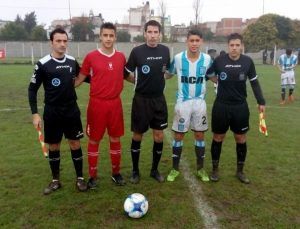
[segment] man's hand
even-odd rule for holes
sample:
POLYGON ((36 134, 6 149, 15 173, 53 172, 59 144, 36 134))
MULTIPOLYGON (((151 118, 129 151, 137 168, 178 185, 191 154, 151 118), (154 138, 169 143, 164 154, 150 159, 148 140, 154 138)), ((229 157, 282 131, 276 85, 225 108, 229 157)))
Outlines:
POLYGON ((265 105, 258 105, 258 109, 260 114, 261 112, 264 113, 265 113, 265 105))
POLYGON ((37 113, 36 113, 32 115, 32 120, 33 124, 36 129, 39 128, 43 127, 42 126, 42 121, 40 115, 37 113))

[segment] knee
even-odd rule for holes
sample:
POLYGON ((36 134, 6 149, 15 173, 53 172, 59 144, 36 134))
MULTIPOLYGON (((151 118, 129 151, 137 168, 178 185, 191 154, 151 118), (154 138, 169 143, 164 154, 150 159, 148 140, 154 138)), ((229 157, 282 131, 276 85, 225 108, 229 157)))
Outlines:
POLYGON ((69 145, 71 149, 72 150, 76 150, 80 148, 80 141, 78 140, 69 140, 69 145))
POLYGON ((49 150, 52 151, 56 151, 60 150, 60 143, 56 143, 54 144, 49 144, 49 150))

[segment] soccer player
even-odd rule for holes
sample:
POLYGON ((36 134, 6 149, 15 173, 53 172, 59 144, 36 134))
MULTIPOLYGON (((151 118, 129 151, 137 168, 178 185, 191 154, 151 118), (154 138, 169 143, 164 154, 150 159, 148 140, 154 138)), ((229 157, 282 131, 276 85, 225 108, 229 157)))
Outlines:
POLYGON ((201 52, 200 48, 203 42, 203 37, 201 32, 196 29, 191 29, 187 35, 187 50, 177 54, 171 64, 169 71, 170 74, 177 74, 178 80, 178 86, 177 99, 175 107, 172 130, 174 131, 174 139, 172 145, 173 157, 173 168, 167 177, 167 181, 174 181, 179 174, 179 164, 183 146, 183 139, 185 134, 190 128, 194 131, 196 160, 197 170, 197 176, 203 181, 209 181, 209 178, 203 167, 205 154, 205 148, 204 133, 208 128, 205 97, 206 89, 206 82, 205 77, 207 69, 211 66, 212 58, 207 54, 201 52))
POLYGON ((292 53, 292 49, 286 49, 286 53, 281 55, 278 60, 278 65, 277 65, 281 73, 281 100, 280 104, 283 105, 286 103, 285 97, 286 95, 286 90, 288 87, 289 91, 289 94, 288 101, 293 103, 294 99, 293 93, 295 86, 295 74, 294 70, 298 63, 298 59, 296 55, 292 53))
POLYGON ((120 173, 121 149, 120 137, 124 135, 124 127, 122 103, 120 96, 123 86, 124 68, 126 61, 124 54, 114 49, 114 44, 116 40, 116 26, 109 22, 106 23, 102 24, 100 30, 100 48, 92 51, 85 56, 79 76, 75 81, 75 86, 79 86, 88 75, 90 78, 90 97, 87 110, 87 120, 86 133, 89 138, 88 147, 88 153, 89 175, 88 188, 93 189, 97 188, 97 169, 99 153, 99 145, 106 131, 108 132, 110 145, 110 154, 112 169, 112 174, 111 179, 117 185, 125 185, 125 181, 120 173))
POLYGON ((53 179, 44 191, 45 196, 61 188, 60 177, 60 146, 63 134, 68 140, 77 177, 76 182, 76 186, 79 191, 86 191, 87 187, 86 182, 84 181, 82 169, 83 165, 83 157, 79 139, 83 137, 82 123, 80 117, 80 111, 76 102, 77 98, 74 86, 74 79, 78 74, 80 69, 78 64, 74 57, 65 54, 68 42, 68 34, 62 29, 58 28, 51 32, 50 37, 52 52, 38 61, 35 67, 28 90, 29 102, 32 114, 34 128, 41 128, 42 124, 41 118, 38 112, 37 103, 37 91, 43 83, 45 94, 44 104, 45 103, 43 116, 44 122, 44 126, 45 142, 49 144, 49 162, 52 173, 53 179))
POLYGON ((219 180, 218 168, 222 145, 224 138, 229 127, 234 134, 236 144, 237 164, 237 170, 236 175, 239 180, 246 184, 250 182, 243 171, 247 152, 246 134, 249 129, 249 110, 247 102, 246 81, 249 79, 252 89, 258 104, 258 108, 259 112, 265 112, 265 101, 260 86, 256 72, 255 66, 251 58, 242 54, 243 46, 243 38, 239 33, 234 33, 228 36, 228 54, 218 56, 206 73, 209 75, 211 74, 215 75, 218 83, 218 89, 212 110, 212 126, 213 138, 211 148, 212 165, 213 167, 210 179, 215 182, 219 180))
POLYGON ((153 129, 153 153, 152 168, 150 174, 150 176, 159 182, 164 182, 164 177, 158 172, 158 165, 161 158, 163 147, 163 129, 167 128, 168 123, 167 122, 168 115, 166 101, 163 93, 165 85, 164 73, 169 68, 170 62, 170 56, 168 47, 159 44, 160 38, 161 25, 156 20, 151 20, 144 24, 144 35, 146 43, 136 47, 132 50, 126 65, 126 72, 131 73, 136 72, 135 79, 135 92, 132 104, 131 119, 131 128, 133 135, 131 145, 131 153, 133 169, 132 172, 131 183, 137 183, 140 181, 139 160, 141 143, 143 135, 149 128, 149 127, 153 129))

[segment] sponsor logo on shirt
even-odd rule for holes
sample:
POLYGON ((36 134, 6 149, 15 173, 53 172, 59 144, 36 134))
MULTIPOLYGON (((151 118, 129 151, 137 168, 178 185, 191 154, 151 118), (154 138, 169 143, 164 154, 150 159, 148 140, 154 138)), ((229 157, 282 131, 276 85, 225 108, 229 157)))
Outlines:
POLYGON ((53 78, 51 82, 53 86, 58 87, 61 83, 60 79, 56 78, 53 78))
POLYGON ((162 56, 158 56, 160 57, 147 57, 147 60, 158 60, 162 59, 162 56))
POLYGON ((148 74, 150 71, 150 67, 147 65, 143 65, 141 68, 143 74, 148 74))

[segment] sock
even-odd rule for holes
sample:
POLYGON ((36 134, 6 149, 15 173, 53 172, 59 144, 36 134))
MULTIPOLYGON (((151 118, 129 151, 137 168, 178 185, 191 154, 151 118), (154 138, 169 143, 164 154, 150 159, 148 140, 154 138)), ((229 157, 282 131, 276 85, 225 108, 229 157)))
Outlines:
POLYGON ((120 169, 121 153, 121 143, 119 142, 110 142, 110 154, 112 169, 112 174, 118 174, 120 173, 120 169))
POLYGON ((286 91, 285 93, 285 88, 282 88, 281 91, 281 98, 283 102, 285 99, 285 95, 286 91))
POLYGON ((89 176, 92 178, 96 178, 97 176, 97 168, 99 152, 98 153, 99 144, 91 144, 89 141, 88 146, 88 156, 89 172, 89 176))
POLYGON ((205 152, 205 142, 202 140, 195 140, 195 152, 197 160, 197 170, 202 169, 204 164, 205 152))
POLYGON ((157 143, 159 142, 154 142, 153 145, 153 153, 152 168, 151 170, 153 171, 158 169, 158 165, 161 158, 163 147, 163 142, 157 143))
POLYGON ((133 171, 139 172, 139 163, 140 151, 141 141, 136 141, 132 139, 131 148, 131 155, 132 161, 133 171))
POLYGON ((179 141, 173 140, 172 146, 173 145, 172 149, 173 155, 172 153, 173 169, 178 170, 179 170, 179 164, 181 156, 183 145, 183 141, 179 141))
POLYGON ((237 162, 237 168, 238 172, 242 172, 243 171, 243 167, 245 162, 247 151, 247 147, 246 142, 244 143, 236 143, 237 162))
POLYGON ((290 88, 292 89, 289 89, 289 95, 290 97, 293 93, 294 89, 290 88))
POLYGON ((83 177, 83 160, 82 149, 80 148, 76 150, 72 150, 71 148, 71 153, 72 159, 76 173, 76 176, 79 177, 83 177))
POLYGON ((50 151, 49 149, 49 164, 51 169, 53 180, 59 180, 60 160, 60 152, 59 150, 55 151, 50 151))
POLYGON ((212 160, 213 168, 214 169, 218 168, 219 161, 222 147, 222 142, 218 142, 214 140, 213 139, 211 146, 211 156, 212 160))

